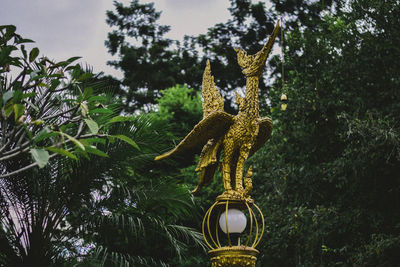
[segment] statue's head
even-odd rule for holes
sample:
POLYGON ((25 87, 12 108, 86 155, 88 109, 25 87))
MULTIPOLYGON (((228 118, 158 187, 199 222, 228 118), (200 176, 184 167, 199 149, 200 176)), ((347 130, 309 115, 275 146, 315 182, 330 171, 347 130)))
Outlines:
POLYGON ((254 55, 247 55, 247 52, 243 50, 238 48, 234 48, 234 49, 237 54, 237 60, 239 65, 242 69, 246 69, 246 68, 250 67, 254 59, 254 55))
POLYGON ((233 48, 237 54, 237 59, 239 66, 243 69, 242 72, 244 74, 248 77, 251 76, 259 76, 263 72, 265 65, 266 60, 270 51, 270 50, 265 47, 267 46, 264 46, 260 51, 253 55, 249 55, 243 50, 237 48, 233 48))
POLYGON ((242 72, 247 77, 256 76, 260 76, 264 69, 267 58, 272 48, 272 46, 277 35, 279 27, 279 23, 277 23, 271 36, 269 37, 267 42, 260 51, 253 55, 248 55, 244 50, 237 48, 233 48, 237 54, 237 59, 239 66, 243 69, 242 72))

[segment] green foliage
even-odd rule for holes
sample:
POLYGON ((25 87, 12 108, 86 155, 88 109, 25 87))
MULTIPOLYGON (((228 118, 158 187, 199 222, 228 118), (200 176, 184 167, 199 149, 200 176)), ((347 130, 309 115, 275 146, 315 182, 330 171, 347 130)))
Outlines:
POLYGON ((107 24, 113 28, 112 32, 108 34, 108 38, 105 43, 106 46, 112 55, 119 55, 119 60, 111 61, 107 63, 124 71, 124 78, 122 83, 125 91, 120 93, 125 97, 125 109, 130 111, 140 108, 149 104, 155 104, 156 98, 160 96, 160 91, 176 84, 189 84, 193 86, 198 87, 201 81, 202 70, 199 68, 197 56, 198 52, 186 43, 181 46, 178 42, 165 38, 163 35, 169 31, 169 26, 156 24, 161 12, 156 11, 153 3, 145 4, 140 4, 138 0, 132 0, 128 6, 122 4, 115 1, 114 4, 117 11, 107 11, 107 24), (127 41, 128 38, 133 38, 136 42, 133 44, 127 41), (179 47, 174 50, 174 46, 179 47))
POLYGON ((86 266, 168 266, 168 262, 175 257, 180 258, 186 253, 186 245, 192 245, 201 250, 202 245, 201 235, 192 228, 182 226, 182 218, 193 216, 194 202, 186 186, 179 185, 172 179, 149 174, 154 166, 153 157, 160 152, 159 144, 166 138, 161 127, 144 117, 136 117, 127 122, 114 123, 108 133, 114 137, 104 142, 94 138, 85 140, 90 144, 97 143, 100 152, 107 151, 108 158, 94 156, 94 160, 82 158, 77 162, 60 157, 40 169, 36 169, 28 175, 19 173, 10 179, 2 178, 0 214, 2 235, 0 241, 5 266, 60 266, 60 264, 86 266), (140 146, 140 152, 135 146, 126 146, 126 138, 140 146), (21 231, 13 231, 17 225, 21 231))
POLYGON ((192 198, 186 187, 167 177, 160 177, 152 159, 165 147, 165 135, 159 124, 145 117, 120 116, 119 102, 110 94, 109 79, 84 70, 78 65, 70 64, 78 58, 72 58, 64 62, 55 63, 44 57, 38 59, 39 49, 32 49, 28 56, 21 42, 28 42, 15 33, 15 26, 0 26, 1 37, 0 102, 1 111, 0 150, 0 261, 0 266, 69 266, 76 265, 113 266, 117 265, 132 266, 167 266, 168 259, 174 257, 181 258, 185 252, 187 243, 199 248, 203 245, 199 233, 190 227, 181 226, 182 219, 194 208, 192 198), (10 79, 10 64, 18 71, 15 79, 10 79), (11 53, 20 49, 20 56, 11 53))
POLYGON ((157 100, 158 108, 158 115, 164 119, 169 120, 173 118, 177 119, 181 114, 176 114, 176 112, 181 112, 189 116, 197 118, 202 112, 201 101, 199 92, 194 92, 194 90, 186 87, 177 85, 177 86, 166 89, 161 91, 162 97, 157 100))
POLYGON ((120 109, 103 86, 111 83, 110 78, 94 76, 73 63, 76 58, 56 63, 41 57, 39 49, 26 50, 24 43, 33 42, 16 35, 14 25, 0 26, 0 85, 2 175, 16 171, 22 166, 39 165, 44 168, 33 168, 32 173, 18 172, 1 180, 0 197, 0 265, 17 266, 34 262, 40 266, 59 265, 108 266, 204 266, 208 263, 198 235, 202 215, 222 190, 219 176, 194 199, 189 192, 197 183, 194 160, 188 157, 175 161, 153 162, 155 156, 171 148, 185 136, 202 117, 200 98, 198 91, 206 55, 211 59, 216 82, 226 100, 227 111, 231 111, 231 92, 245 85, 232 46, 241 46, 251 53, 257 51, 273 27, 276 13, 285 14, 285 61, 288 109, 281 112, 279 102, 281 91, 278 56, 270 59, 271 82, 261 81, 261 113, 273 117, 274 129, 270 140, 249 162, 253 167, 254 198, 265 215, 267 231, 260 247, 258 266, 397 266, 399 259, 400 148, 400 86, 399 9, 398 1, 359 0, 345 1, 272 1, 273 7, 268 11, 262 2, 254 3, 248 0, 231 0, 231 18, 226 23, 214 25, 205 35, 185 38, 182 44, 164 37, 169 28, 156 24, 160 15, 151 4, 141 4, 135 0, 128 6, 115 2, 116 12, 107 12, 107 23, 114 28, 105 43, 111 54, 120 56, 120 60, 109 63, 125 72, 120 90, 111 90, 123 97, 125 111, 157 105, 156 110, 138 117, 118 114, 120 109), (16 79, 9 80, 9 68, 22 70, 16 79), (24 231, 12 231, 17 223, 24 231), (16 211, 17 221, 13 221, 11 210, 16 211), (128 38, 135 38, 135 44, 128 43, 128 38))
POLYGON ((399 258, 393 253, 398 247, 398 223, 400 216, 397 206, 399 202, 400 184, 398 177, 400 163, 399 145, 400 129, 398 124, 399 116, 399 66, 395 58, 400 55, 400 50, 391 45, 398 40, 398 21, 392 21, 388 24, 381 24, 379 19, 400 9, 398 3, 385 3, 378 1, 352 1, 344 8, 333 9, 319 18, 319 23, 315 24, 304 18, 304 28, 296 27, 287 34, 286 45, 287 88, 289 103, 286 111, 280 111, 278 100, 282 90, 278 82, 271 92, 271 114, 274 120, 274 130, 270 141, 252 160, 255 174, 254 183, 260 186, 255 189, 254 198, 261 201, 269 231, 261 249, 260 265, 295 266, 395 266, 399 258), (376 9, 366 9, 375 5, 376 9))
POLYGON ((76 171, 76 175, 85 175, 82 171, 93 177, 103 177, 107 182, 98 190, 99 198, 92 200, 90 205, 86 205, 69 216, 69 222, 77 229, 83 229, 77 234, 85 240, 84 246, 95 246, 84 258, 81 266, 86 266, 91 263, 101 264, 107 266, 111 266, 116 264, 140 266, 167 266, 174 257, 180 259, 186 253, 187 245, 192 245, 201 250, 202 244, 201 235, 190 227, 181 226, 186 216, 192 218, 192 212, 195 208, 192 198, 186 186, 178 184, 174 178, 163 177, 159 175, 158 167, 153 160, 160 150, 161 140, 165 140, 166 136, 160 125, 145 116, 141 116, 131 120, 132 128, 123 130, 123 124, 117 126, 122 133, 135 141, 140 146, 140 151, 134 148, 126 149, 122 142, 110 143, 107 150, 110 158, 92 163, 90 168, 81 168, 76 171), (103 263, 98 263, 99 259, 103 263))
MULTIPOLYGON (((15 32, 15 25, 0 26, 0 49, 1 53, 0 68, 0 103, 1 113, 0 136, 0 162, 1 170, 0 177, 8 177, 37 166, 42 168, 56 155, 66 156, 76 160, 79 156, 89 157, 89 154, 106 155, 95 147, 96 143, 90 143, 85 140, 91 138, 103 139, 107 137, 109 128, 108 122, 118 113, 120 109, 117 102, 113 102, 102 84, 103 77, 94 74, 72 63, 79 57, 73 57, 65 61, 54 62, 45 57, 39 57, 39 48, 33 48, 29 53, 29 58, 24 44, 33 41, 23 38, 15 32), (33 163, 21 159, 28 151, 32 155, 33 163)), ((130 144, 135 145, 132 140, 119 136, 118 138, 126 141, 130 144)))
POLYGON ((202 117, 202 110, 200 93, 188 88, 184 86, 177 85, 177 86, 166 89, 161 91, 162 95, 157 101, 157 111, 150 114, 151 117, 158 121, 163 122, 170 129, 169 136, 173 141, 177 141, 183 138, 202 117))
MULTIPOLYGON (((118 54, 120 59, 108 63, 114 67, 120 69, 124 72, 124 78, 122 82, 125 87, 126 92, 122 94, 126 99, 126 109, 135 109, 151 104, 155 104, 155 100, 160 96, 160 91, 176 84, 184 84, 199 91, 207 58, 211 60, 216 84, 226 97, 225 109, 230 112, 234 111, 233 102, 230 92, 245 85, 245 80, 237 63, 237 56, 232 47, 241 46, 251 53, 258 51, 262 46, 267 36, 273 31, 275 18, 267 14, 264 3, 253 4, 249 1, 232 1, 230 11, 233 17, 225 23, 220 23, 209 29, 207 33, 195 37, 186 35, 183 42, 165 38, 164 34, 169 31, 169 26, 156 24, 161 14, 155 10, 154 3, 142 4, 138 0, 134 0, 127 6, 115 1, 116 12, 107 11, 107 23, 115 29, 108 35, 106 45, 112 55, 118 54), (127 38, 134 38, 137 43, 133 44, 127 42, 127 38)), ((268 87, 262 79, 260 85, 262 97, 266 96, 268 87)))
MULTIPOLYGON (((260 205, 265 215, 268 231, 260 247, 258 266, 396 266, 399 257, 393 252, 398 250, 400 189, 399 172, 399 147, 400 129, 398 124, 400 111, 399 78, 399 39, 400 33, 398 12, 400 7, 398 1, 356 0, 348 1, 272 1, 273 5, 268 12, 263 3, 255 3, 245 0, 232 0, 230 10, 232 18, 225 23, 214 25, 206 34, 185 39, 191 46, 196 45, 211 59, 216 82, 226 98, 227 110, 231 109, 229 96, 231 91, 244 86, 244 80, 236 63, 236 56, 231 47, 239 45, 252 53, 258 50, 263 41, 272 30, 275 18, 272 14, 284 14, 286 92, 289 98, 288 109, 281 112, 279 100, 282 92, 279 57, 275 56, 269 62, 273 79, 271 84, 264 81, 260 84, 261 104, 261 114, 273 116, 274 130, 270 141, 251 160, 254 170, 254 198, 260 205)), ((154 117, 171 123, 169 138, 178 142, 191 128, 184 114, 192 114, 177 99, 183 96, 164 94, 154 117), (174 103, 186 113, 175 113, 174 103), (186 123, 179 125, 181 119, 186 123)), ((193 187, 197 180, 192 159, 178 163, 193 164, 174 173, 172 165, 160 165, 159 173, 171 173, 193 187)), ((206 209, 217 193, 218 179, 199 196, 195 198, 200 210, 206 209)), ((194 257, 180 262, 176 266, 203 266, 204 262, 194 257)), ((183 78, 188 87, 197 88, 190 75, 183 78)), ((132 70, 122 60, 117 64, 125 71, 132 70)), ((135 1, 130 8, 137 8, 139 2, 135 1)), ((198 56, 196 60, 203 63, 204 58, 198 56)), ((190 222, 195 228, 196 222, 190 222)))

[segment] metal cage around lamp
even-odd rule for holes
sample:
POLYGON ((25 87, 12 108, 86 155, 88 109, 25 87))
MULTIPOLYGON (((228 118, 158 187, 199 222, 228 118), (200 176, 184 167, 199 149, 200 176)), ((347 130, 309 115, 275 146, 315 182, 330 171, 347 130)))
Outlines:
POLYGON ((263 235, 265 227, 264 218, 258 206, 250 199, 239 200, 226 198, 227 199, 219 199, 209 208, 204 217, 202 225, 202 231, 205 242, 211 250, 208 253, 213 267, 231 267, 254 266, 259 252, 256 248, 260 241, 263 235), (247 225, 247 219, 251 222, 247 225))

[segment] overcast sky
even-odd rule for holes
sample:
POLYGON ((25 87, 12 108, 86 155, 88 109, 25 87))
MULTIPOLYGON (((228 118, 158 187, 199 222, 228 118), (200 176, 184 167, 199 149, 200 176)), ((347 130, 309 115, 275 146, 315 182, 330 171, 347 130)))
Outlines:
MULTIPOLYGON (((106 61, 112 59, 103 44, 110 29, 105 22, 105 11, 113 8, 113 0, 0 0, 0 25, 12 24, 17 26, 17 32, 26 38, 33 39, 43 55, 56 60, 64 60, 73 56, 80 56, 84 58, 80 61, 93 66, 95 72, 103 71, 107 74, 111 74, 118 77, 122 77, 121 73, 106 65, 106 61)), ((229 0, 140 0, 140 2, 154 2, 156 10, 161 10, 162 14, 159 23, 171 26, 171 30, 167 37, 173 39, 181 39, 185 34, 194 35, 205 33, 208 28, 220 22, 225 22, 229 17, 229 0)), ((131 1, 122 0, 123 4, 131 1)))

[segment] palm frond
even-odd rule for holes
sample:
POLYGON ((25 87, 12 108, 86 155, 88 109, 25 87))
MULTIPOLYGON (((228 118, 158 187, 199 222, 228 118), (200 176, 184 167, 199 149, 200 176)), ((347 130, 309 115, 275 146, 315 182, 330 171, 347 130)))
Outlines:
POLYGON ((134 256, 124 253, 113 252, 109 252, 107 248, 100 246, 95 249, 80 263, 79 263, 74 266, 117 266, 124 267, 141 266, 168 267, 169 265, 163 261, 154 259, 150 257, 134 256))
POLYGON ((167 227, 172 234, 178 238, 183 240, 188 243, 192 242, 197 246, 201 248, 202 248, 205 252, 207 248, 204 242, 204 239, 202 234, 196 230, 196 229, 180 225, 168 225, 167 227))

